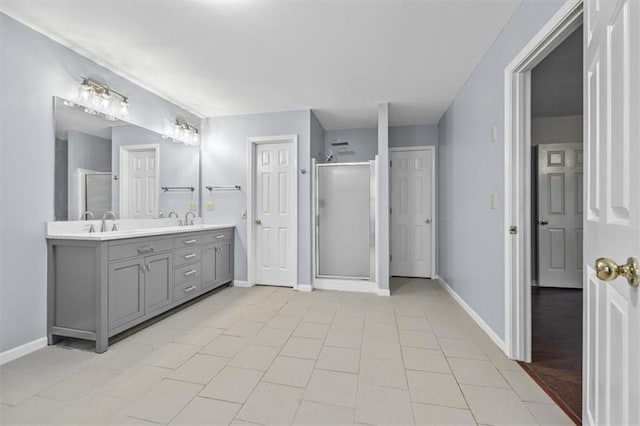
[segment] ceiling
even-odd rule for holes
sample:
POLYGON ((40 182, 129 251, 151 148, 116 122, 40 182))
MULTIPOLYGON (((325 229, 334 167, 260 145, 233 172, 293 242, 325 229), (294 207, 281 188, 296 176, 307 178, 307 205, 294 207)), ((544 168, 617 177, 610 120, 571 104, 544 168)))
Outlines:
POLYGON ((376 104, 390 101, 390 125, 436 124, 522 0, 280 0, 228 1, 162 0, 131 1, 121 0, 1 0, 1 11, 173 102, 203 117, 312 108, 326 130, 377 126, 376 104))
POLYGON ((552 117, 578 115, 583 114, 583 30, 581 26, 574 32, 533 69, 531 74, 532 106, 532 117, 552 117))

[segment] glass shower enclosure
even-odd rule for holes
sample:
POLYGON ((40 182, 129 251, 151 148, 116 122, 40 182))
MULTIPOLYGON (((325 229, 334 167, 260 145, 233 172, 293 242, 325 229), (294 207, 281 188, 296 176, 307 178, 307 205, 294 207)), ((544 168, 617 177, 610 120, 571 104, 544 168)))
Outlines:
POLYGON ((317 164, 315 172, 316 216, 316 277, 333 279, 374 280, 375 232, 375 161, 370 162, 317 164))

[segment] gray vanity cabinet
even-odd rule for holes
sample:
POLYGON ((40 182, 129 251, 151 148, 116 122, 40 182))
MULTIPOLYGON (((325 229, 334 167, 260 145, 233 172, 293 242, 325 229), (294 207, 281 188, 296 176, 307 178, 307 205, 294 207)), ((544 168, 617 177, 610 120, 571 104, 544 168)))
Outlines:
POLYGON ((94 240, 48 239, 48 344, 54 344, 60 336, 66 336, 96 341, 96 352, 101 353, 107 350, 108 338, 187 301, 233 280, 233 227, 217 230, 186 232, 168 236, 129 238, 106 241, 94 240))

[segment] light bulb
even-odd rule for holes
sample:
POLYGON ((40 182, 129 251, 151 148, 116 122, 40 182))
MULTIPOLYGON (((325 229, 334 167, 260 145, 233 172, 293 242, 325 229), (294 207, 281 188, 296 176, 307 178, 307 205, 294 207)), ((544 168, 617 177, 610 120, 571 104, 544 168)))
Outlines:
POLYGON ((127 98, 124 98, 120 103, 120 110, 119 112, 121 116, 126 117, 129 115, 128 106, 128 102, 127 98))

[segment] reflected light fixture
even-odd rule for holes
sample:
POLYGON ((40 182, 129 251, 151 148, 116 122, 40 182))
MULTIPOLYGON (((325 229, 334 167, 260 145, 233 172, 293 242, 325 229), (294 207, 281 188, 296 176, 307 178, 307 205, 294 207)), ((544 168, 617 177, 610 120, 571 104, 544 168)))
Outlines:
POLYGON ((89 114, 95 115, 96 112, 101 112, 109 119, 114 121, 119 118, 127 118, 129 115, 129 101, 127 97, 120 93, 90 79, 84 77, 78 91, 78 101, 85 107, 84 111, 89 114))
POLYGON ((199 130, 185 121, 184 120, 176 119, 172 130, 170 134, 164 134, 163 137, 170 140, 175 143, 180 143, 189 146, 195 146, 199 145, 199 130))

